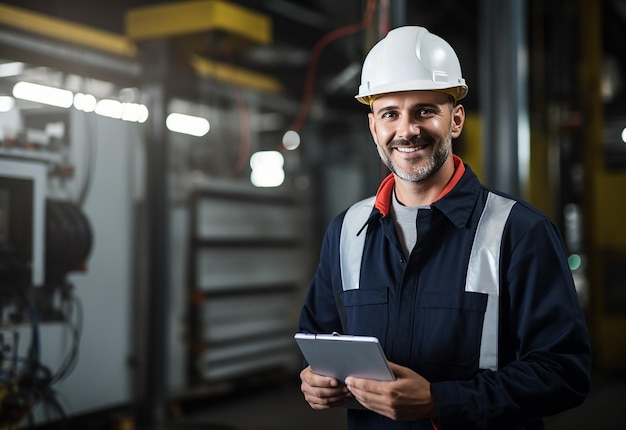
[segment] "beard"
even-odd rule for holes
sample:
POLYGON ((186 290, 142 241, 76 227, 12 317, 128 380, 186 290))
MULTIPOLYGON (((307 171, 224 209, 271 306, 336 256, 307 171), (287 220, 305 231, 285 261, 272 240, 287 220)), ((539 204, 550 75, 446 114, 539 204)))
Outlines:
POLYGON ((450 133, 438 144, 431 139, 415 136, 408 140, 404 139, 395 139, 389 142, 386 146, 386 152, 378 144, 377 147, 380 158, 390 171, 399 178, 408 182, 419 182, 429 178, 438 172, 452 152, 452 137, 450 133), (409 163, 409 167, 401 167, 394 163, 391 156, 393 152, 393 148, 400 146, 406 146, 425 145, 423 144, 433 145, 433 150, 428 158, 420 157, 410 160, 404 162, 409 163))

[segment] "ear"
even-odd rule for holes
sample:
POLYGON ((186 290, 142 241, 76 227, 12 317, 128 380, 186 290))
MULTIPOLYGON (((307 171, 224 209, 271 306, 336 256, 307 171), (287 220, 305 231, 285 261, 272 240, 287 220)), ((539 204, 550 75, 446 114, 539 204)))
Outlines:
POLYGON ((451 132, 454 139, 458 138, 461 134, 464 123, 465 117, 465 111, 463 105, 457 105, 453 107, 452 116, 452 123, 451 132))
POLYGON ((369 114, 368 112, 369 128, 375 144, 378 145, 377 139, 376 126, 376 122, 374 116, 374 114, 370 112, 369 114))

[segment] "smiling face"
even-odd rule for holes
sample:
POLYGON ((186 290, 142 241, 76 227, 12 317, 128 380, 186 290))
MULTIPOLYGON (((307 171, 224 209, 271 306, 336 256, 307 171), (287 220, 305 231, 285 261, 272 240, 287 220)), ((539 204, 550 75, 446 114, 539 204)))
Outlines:
POLYGON ((383 162, 396 177, 407 182, 421 182, 431 179, 435 180, 441 169, 447 163, 452 169, 452 139, 460 136, 465 116, 463 105, 454 106, 446 94, 434 91, 408 91, 381 95, 372 103, 373 112, 369 114, 369 127, 383 162))

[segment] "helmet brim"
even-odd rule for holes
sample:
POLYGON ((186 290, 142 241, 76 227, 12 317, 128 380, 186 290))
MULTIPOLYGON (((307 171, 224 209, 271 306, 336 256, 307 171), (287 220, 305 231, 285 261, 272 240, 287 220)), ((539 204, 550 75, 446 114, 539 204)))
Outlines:
POLYGON ((415 91, 434 91, 443 92, 453 97, 456 102, 462 99, 467 95, 468 89, 467 85, 461 85, 454 87, 433 88, 432 82, 425 82, 429 85, 415 85, 410 88, 406 88, 408 85, 396 85, 392 84, 378 87, 373 91, 367 92, 361 91, 357 96, 356 94, 355 99, 364 104, 371 105, 372 101, 380 95, 398 92, 415 91))

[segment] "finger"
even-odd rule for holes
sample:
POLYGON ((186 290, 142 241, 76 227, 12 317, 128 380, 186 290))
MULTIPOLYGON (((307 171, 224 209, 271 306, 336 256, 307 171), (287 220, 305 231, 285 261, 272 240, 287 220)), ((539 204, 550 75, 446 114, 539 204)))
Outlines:
POLYGON ((310 366, 301 371, 300 375, 302 382, 307 384, 313 387, 336 388, 341 386, 341 383, 336 379, 332 377, 325 376, 314 373, 310 366))
POLYGON ((406 367, 399 365, 395 363, 389 362, 389 365, 392 371, 397 378, 405 377, 415 373, 410 369, 406 367))
POLYGON ((390 410, 388 405, 385 401, 385 391, 382 386, 377 384, 372 381, 356 378, 350 380, 346 380, 347 386, 355 399, 364 407, 369 410, 392 419, 393 415, 390 410))
POLYGON ((341 396, 349 393, 349 392, 346 386, 328 388, 326 387, 313 386, 303 382, 301 385, 301 392, 317 397, 322 398, 341 396))
POLYGON ((350 391, 357 390, 364 392, 370 392, 374 390, 372 386, 376 385, 376 381, 371 380, 363 378, 352 377, 348 377, 345 381, 346 385, 350 391))
POLYGON ((389 393, 389 385, 392 382, 382 381, 378 381, 360 378, 350 377, 346 379, 346 386, 347 388, 357 400, 365 406, 372 406, 382 402, 389 393))
POLYGON ((324 409, 333 407, 341 404, 345 402, 353 396, 349 393, 340 393, 333 395, 321 397, 305 393, 304 397, 307 402, 314 409, 324 409))
POLYGON ((344 402, 352 396, 347 389, 347 387, 343 386, 339 388, 324 388, 312 387, 304 383, 301 385, 301 391, 303 392, 305 399, 314 409, 323 409, 335 406, 344 402))

